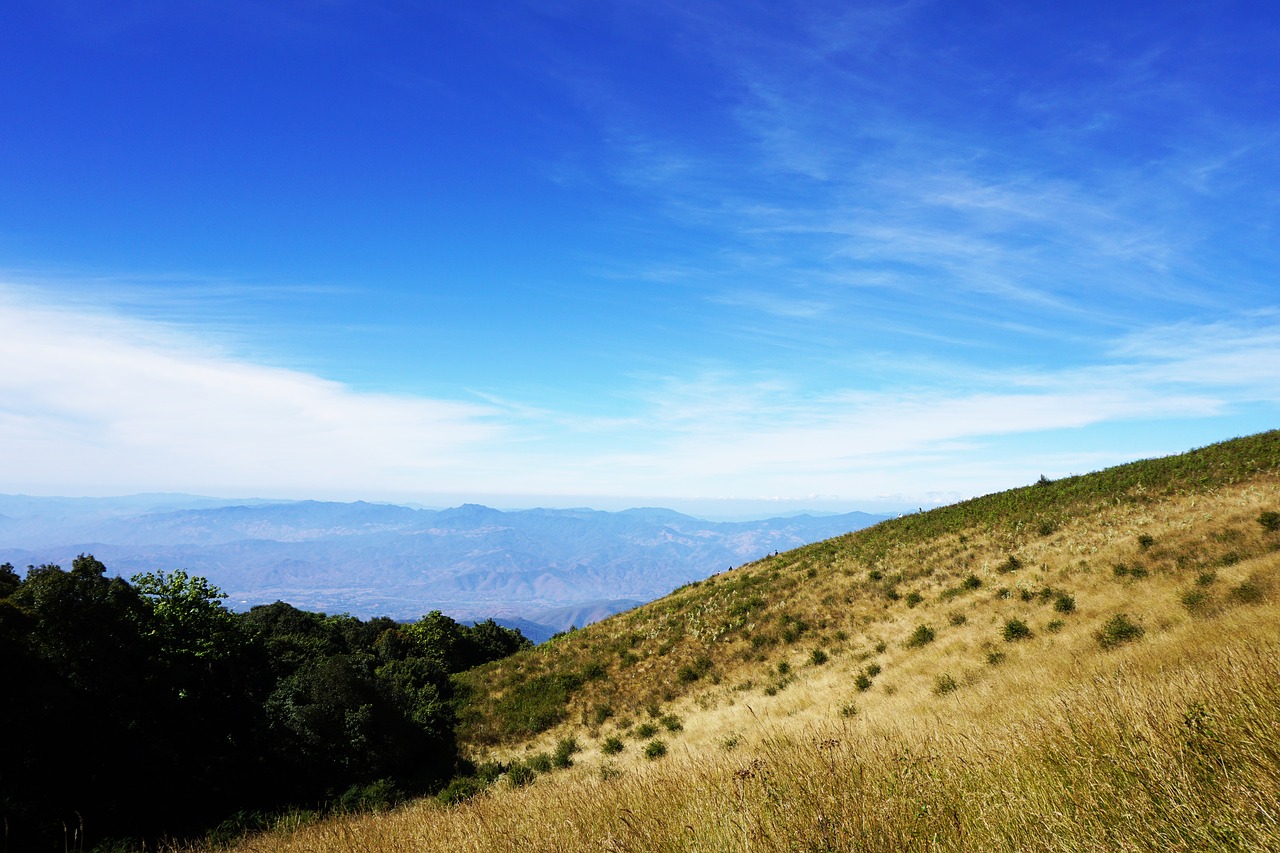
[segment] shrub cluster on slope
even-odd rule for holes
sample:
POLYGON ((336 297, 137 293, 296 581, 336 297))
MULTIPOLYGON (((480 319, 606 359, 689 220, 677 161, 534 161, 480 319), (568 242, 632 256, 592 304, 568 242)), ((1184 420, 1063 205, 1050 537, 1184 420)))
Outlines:
MULTIPOLYGON (((845 654, 864 660, 879 659, 886 646, 919 650, 967 622, 966 610, 989 594, 1000 601, 1000 625, 1012 622, 1007 635, 998 630, 993 637, 1011 642, 1059 632, 1069 623, 1083 621, 1075 592, 1050 586, 1045 565, 1029 555, 1054 553, 1055 571, 1079 578, 1096 568, 1066 554, 1072 529, 1106 516, 1106 526, 1125 524, 1164 502, 1276 476, 1280 468, 1280 431, 1272 431, 1165 458, 1144 460, 1095 473, 1036 484, 897 519, 778 555, 688 585, 653 603, 564 636, 527 652, 459 675, 469 699, 460 717, 460 737, 473 748, 483 750, 517 742, 558 727, 601 728, 591 709, 605 707, 638 709, 703 695, 729 677, 745 691, 757 689, 774 696, 796 680, 776 667, 801 661, 792 651, 803 642, 809 661, 845 654), (942 602, 955 606, 945 619, 926 623, 924 616, 942 602), (1042 607, 1055 615, 1027 622, 1042 607)), ((1280 547, 1269 507, 1248 530, 1217 529, 1209 539, 1159 541, 1145 530, 1131 539, 1125 563, 1107 567, 1119 584, 1140 584, 1150 575, 1171 576, 1208 569, 1222 561, 1236 561, 1280 547)), ((983 660, 998 664, 1009 652, 997 645, 983 651, 983 660)), ((1187 606, 1202 607, 1208 594, 1202 593, 1187 606)), ((1245 600, 1236 592, 1227 602, 1245 600)))
POLYGON ((1121 673, 1093 678, 1035 706, 1012 725, 996 726, 967 715, 877 729, 846 721, 815 729, 776 732, 750 750, 710 753, 595 779, 561 777, 443 809, 430 802, 378 816, 320 822, 290 834, 273 833, 244 841, 239 853, 486 850, 495 853, 557 853, 601 850, 908 851, 1038 850, 1067 852, 1130 850, 1275 850, 1280 843, 1280 711, 1277 637, 1257 620, 1242 620, 1210 635, 1210 647, 1197 647, 1201 637, 1179 638, 1149 659, 1136 659, 1121 673), (1174 672, 1168 663, 1188 656, 1195 666, 1174 672))

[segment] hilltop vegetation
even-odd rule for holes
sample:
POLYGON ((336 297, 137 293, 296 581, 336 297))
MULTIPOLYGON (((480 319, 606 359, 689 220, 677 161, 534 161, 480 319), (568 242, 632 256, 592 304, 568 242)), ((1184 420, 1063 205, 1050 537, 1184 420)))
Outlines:
POLYGON ((439 801, 423 801, 382 816, 331 821, 247 840, 239 850, 454 850, 1275 849, 1280 846, 1280 618, 1280 433, 1271 432, 1175 456, 1021 488, 898 520, 770 558, 687 586, 651 604, 458 675, 460 743, 480 771, 439 801))

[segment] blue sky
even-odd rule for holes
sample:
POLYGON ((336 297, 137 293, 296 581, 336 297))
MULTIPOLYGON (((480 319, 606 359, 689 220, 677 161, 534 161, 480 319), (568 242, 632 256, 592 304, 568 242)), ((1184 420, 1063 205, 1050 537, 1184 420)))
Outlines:
POLYGON ((1280 8, 1271 3, 879 3, 527 2, 488 3, 9 0, 0 22, 0 492, 115 495, 140 491, 531 506, 664 504, 708 514, 793 509, 891 509, 929 505, 1280 427, 1280 8))

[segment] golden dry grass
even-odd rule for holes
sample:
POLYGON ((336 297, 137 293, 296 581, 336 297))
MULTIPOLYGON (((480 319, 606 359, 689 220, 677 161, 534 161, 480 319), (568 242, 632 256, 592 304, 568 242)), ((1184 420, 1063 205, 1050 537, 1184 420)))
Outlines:
POLYGON ((451 809, 427 801, 382 815, 331 819, 293 832, 260 836, 235 849, 250 853, 325 850, 339 851, 794 850, 1280 850, 1279 637, 1274 608, 1261 604, 1178 629, 1092 661, 1077 661, 1070 685, 1040 684, 1033 697, 1002 690, 1007 707, 992 714, 991 697, 957 693, 937 698, 932 712, 894 718, 829 718, 796 724, 787 719, 756 721, 744 743, 732 751, 684 743, 664 760, 605 773, 583 767, 543 777, 525 790, 495 789, 451 809))
POLYGON ((1273 465, 1225 483, 1146 494, 1141 486, 1044 525, 983 519, 888 537, 880 530, 872 548, 858 534, 745 566, 468 676, 482 713, 470 721, 472 758, 515 761, 572 736, 584 747, 571 769, 541 775, 525 789, 500 782, 466 803, 448 808, 428 799, 382 815, 341 817, 245 840, 236 851, 266 851, 867 850, 1280 850, 1280 537, 1257 524, 1260 512, 1280 508, 1280 483, 1273 465), (495 708, 526 679, 592 664, 603 674, 575 691, 563 722, 532 738, 504 735, 495 708), (670 750, 660 761, 645 760, 640 726, 663 714, 678 717, 682 730, 657 733, 670 750), (1097 632, 1118 613, 1144 629, 1141 639, 1105 651, 1097 632), (1031 637, 1008 642, 1003 627, 1012 619, 1027 624, 1031 637), (908 640, 920 624, 933 629, 934 641, 913 647, 908 640), (626 745, 619 755, 606 756, 601 747, 612 736, 626 745), (1072 597, 1074 608, 1054 608, 1062 593, 1072 597), (866 691, 856 680, 878 666, 866 691), (971 574, 982 583, 976 590, 961 586, 971 574), (687 678, 699 659, 711 666, 687 678))
POLYGON ((506 758, 549 748, 565 735, 591 745, 612 734, 625 739, 655 706, 685 720, 685 739, 718 739, 752 713, 772 717, 830 713, 854 701, 863 711, 899 716, 931 696, 938 676, 949 675, 969 691, 1003 691, 1002 677, 1028 681, 1057 680, 1054 670, 1075 656, 1098 653, 1094 633, 1107 617, 1123 611, 1154 632, 1194 618, 1181 602, 1182 594, 1199 588, 1209 600, 1203 609, 1230 604, 1230 590, 1247 579, 1254 564, 1247 555, 1269 555, 1280 543, 1255 523, 1260 510, 1280 503, 1280 489, 1272 477, 1207 494, 1196 494, 1149 505, 1124 504, 1066 524, 1049 536, 1030 536, 1015 543, 978 531, 904 545, 886 555, 878 568, 886 578, 901 572, 900 592, 917 591, 924 599, 914 607, 885 597, 882 583, 867 581, 868 567, 839 552, 811 578, 814 561, 802 549, 688 588, 635 612, 610 619, 525 656, 496 664, 477 674, 499 684, 508 670, 549 671, 589 659, 606 660, 609 677, 586 684, 570 701, 566 722, 539 736, 503 745, 474 745, 475 758, 506 758), (775 578, 756 588, 768 601, 737 634, 709 643, 687 626, 715 621, 707 614, 726 609, 716 592, 744 571, 775 578), (711 674, 691 683, 682 683, 677 672, 700 655, 715 661, 711 674), (1004 643, 1001 629, 1008 619, 1025 620, 1035 635, 1029 643, 1004 643), (790 644, 779 638, 779 617, 784 614, 812 626, 790 644), (921 623, 934 628, 936 641, 921 650, 905 647, 908 636, 921 623), (1075 612, 1059 614, 1041 593, 1047 588, 1074 596, 1075 612), (883 668, 869 693, 859 693, 852 683, 869 662, 883 668), (969 573, 983 581, 979 590, 946 597, 969 573), (634 649, 640 660, 630 667, 606 656, 617 648, 634 649), (1005 574, 998 570, 1011 552, 1018 553, 1024 568, 1005 574), (809 664, 813 648, 822 648, 830 657, 823 667, 809 664), (1143 569, 1147 576, 1115 575, 1117 564, 1143 569), (615 715, 597 726, 593 712, 604 705, 615 715), (986 661, 989 653, 1004 653, 1006 661, 995 669, 986 661), (1213 572, 1213 584, 1198 588, 1198 577, 1213 572), (776 674, 780 662, 792 669, 785 679, 776 674), (771 637, 768 645, 754 646, 751 637, 771 637), (1138 537, 1145 535, 1154 543, 1144 548, 1138 537))

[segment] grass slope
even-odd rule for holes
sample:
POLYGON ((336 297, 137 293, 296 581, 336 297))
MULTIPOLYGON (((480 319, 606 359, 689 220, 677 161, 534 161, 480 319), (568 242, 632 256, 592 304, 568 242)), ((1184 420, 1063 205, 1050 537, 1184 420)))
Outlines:
POLYGON ((247 840, 241 850, 955 850, 1280 849, 1280 532, 1271 528, 1280 507, 1280 432, 1270 432, 1171 457, 1000 493, 891 522, 751 564, 676 591, 663 599, 461 676, 470 701, 463 734, 474 757, 507 776, 459 806, 423 801, 385 815, 342 818, 247 840))

